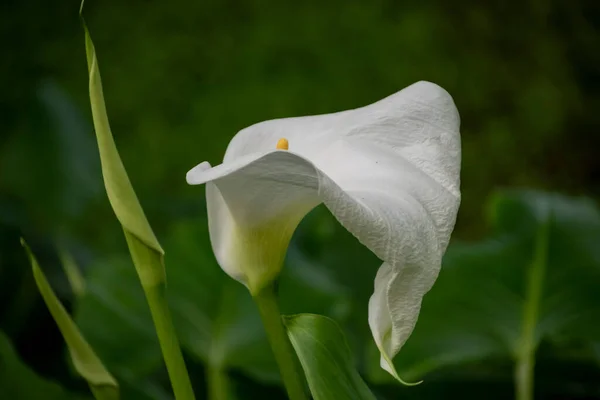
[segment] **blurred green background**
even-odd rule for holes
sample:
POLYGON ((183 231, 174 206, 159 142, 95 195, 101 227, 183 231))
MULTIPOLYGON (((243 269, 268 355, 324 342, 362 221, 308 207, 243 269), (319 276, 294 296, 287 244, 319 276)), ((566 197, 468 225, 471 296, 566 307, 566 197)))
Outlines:
MULTIPOLYGON (((281 2, 268 0, 89 1, 84 12, 98 52, 108 112, 117 146, 142 205, 165 250, 170 303, 198 397, 207 399, 216 382, 226 382, 232 399, 285 398, 254 307, 243 287, 227 278, 217 266, 210 249, 203 189, 185 185, 185 172, 201 161, 219 164, 229 140, 239 129, 265 119, 333 112, 369 104, 419 80, 431 80, 451 92, 461 114, 463 147, 462 200, 457 226, 438 281, 426 298, 416 331, 396 360, 401 377, 426 380, 418 387, 400 387, 381 371, 367 325, 367 303, 379 261, 338 225, 322 206, 309 214, 294 236, 280 285, 284 312, 318 312, 335 318, 344 328, 359 371, 380 399, 513 399, 514 375, 526 342, 534 342, 536 399, 600 399, 600 213, 596 204, 600 191, 600 4, 597 0, 457 1, 328 1, 281 2), (548 234, 549 242, 540 259, 539 237, 548 234), (535 297, 534 281, 541 286, 541 294, 535 297), (541 262, 543 274, 530 273, 541 262), (533 315, 525 310, 537 302, 533 315)), ((170 399, 169 386, 149 314, 118 223, 105 197, 89 106, 84 44, 77 1, 5 0, 0 6, 0 77, 0 397, 4 399, 89 399, 86 384, 73 374, 61 337, 38 294, 19 237, 27 238, 52 284, 93 347, 120 382, 124 399, 170 399), (69 280, 65 263, 80 270, 84 280, 69 280)))

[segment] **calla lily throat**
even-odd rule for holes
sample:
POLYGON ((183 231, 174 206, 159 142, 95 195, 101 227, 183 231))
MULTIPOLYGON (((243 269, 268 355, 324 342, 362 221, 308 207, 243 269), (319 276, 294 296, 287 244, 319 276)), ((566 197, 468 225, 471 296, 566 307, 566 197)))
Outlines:
MULTIPOLYGON (((272 282, 280 273, 291 237, 297 226, 306 213, 303 209, 297 210, 285 210, 281 216, 277 216, 263 225, 249 228, 238 227, 233 237, 232 250, 236 255, 237 263, 245 276, 238 279, 246 282, 251 294, 256 294, 266 285, 272 282)), ((289 150, 289 144, 287 139, 281 137, 276 144, 276 150, 289 150)))
MULTIPOLYGON (((299 197, 299 201, 290 204, 265 219, 261 218, 253 219, 246 215, 239 215, 243 210, 236 208, 235 199, 229 204, 227 198, 222 197, 222 192, 227 193, 227 184, 222 184, 220 191, 213 183, 208 183, 207 191, 209 214, 227 213, 232 215, 222 218, 209 219, 209 226, 211 230, 211 238, 220 237, 222 229, 213 224, 228 221, 233 224, 228 228, 220 250, 215 249, 220 264, 230 276, 246 285, 251 293, 255 295, 264 287, 271 283, 280 273, 291 237, 299 223, 306 214, 320 202, 316 196, 299 197), (221 202, 225 203, 226 207, 217 207, 213 212, 212 208, 221 202), (234 222, 240 220, 247 222, 242 224, 234 222), (238 218, 234 217, 237 210, 238 218)), ((277 141, 275 149, 285 151, 289 149, 289 143, 286 138, 282 138, 277 141)), ((269 213, 273 213, 274 209, 264 209, 269 213)))
POLYGON ((248 227, 238 227, 232 232, 230 248, 231 248, 231 265, 242 273, 232 277, 245 284, 253 295, 258 293, 263 287, 271 283, 280 273, 290 240, 299 222, 305 214, 303 210, 295 213, 291 211, 260 226, 248 227))

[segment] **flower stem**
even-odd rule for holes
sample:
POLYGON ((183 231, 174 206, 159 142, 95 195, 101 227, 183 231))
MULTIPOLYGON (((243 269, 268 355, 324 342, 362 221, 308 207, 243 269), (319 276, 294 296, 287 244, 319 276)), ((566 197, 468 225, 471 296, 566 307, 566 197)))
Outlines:
POLYGON ((541 225, 537 234, 534 257, 529 271, 529 275, 526 290, 522 324, 522 330, 520 338, 519 346, 516 353, 515 377, 516 391, 515 395, 517 400, 532 400, 534 393, 534 376, 535 354, 537 345, 536 332, 536 327, 538 320, 538 316, 541 299, 543 292, 543 286, 547 264, 547 260, 549 236, 549 221, 541 225))
POLYGON ((308 400, 305 392, 304 379, 300 369, 298 360, 292 347, 282 321, 273 285, 271 284, 253 296, 254 300, 257 305, 273 352, 277 363, 288 395, 290 400, 308 400))
POLYGON ((226 373, 221 367, 208 365, 206 372, 206 376, 208 388, 208 400, 229 400, 229 385, 228 378, 226 373))
POLYGON ((155 326, 160 345, 166 365, 168 373, 176 400, 195 400, 194 394, 183 357, 172 321, 165 294, 165 290, 162 284, 144 287, 146 297, 155 326))

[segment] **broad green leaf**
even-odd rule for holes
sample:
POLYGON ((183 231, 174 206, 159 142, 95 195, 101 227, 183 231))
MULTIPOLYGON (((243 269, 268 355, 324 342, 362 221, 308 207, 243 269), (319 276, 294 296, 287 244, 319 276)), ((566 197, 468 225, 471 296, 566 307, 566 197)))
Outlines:
POLYGON ((99 400, 115 400, 119 398, 119 390, 117 382, 113 377, 105 368, 100 360, 92 348, 86 341, 69 315, 54 293, 31 251, 22 239, 22 244, 26 251, 30 260, 35 281, 42 296, 51 314, 63 336, 68 347, 73 364, 76 370, 82 377, 86 379, 95 398, 99 400))
MULTIPOLYGON (((268 345, 256 310, 245 288, 225 275, 215 262, 207 242, 201 247, 202 241, 197 232, 206 232, 206 225, 192 222, 176 225, 166 237, 166 248, 174 255, 170 258, 167 270, 170 308, 182 347, 212 368, 226 369, 245 365, 252 375, 270 381, 275 380, 277 376, 276 366, 271 359, 268 345)), ((144 299, 144 293, 126 257, 114 257, 101 262, 102 266, 92 266, 87 281, 89 290, 76 303, 76 320, 101 354, 107 353, 108 360, 123 372, 141 376, 155 368, 160 361, 160 356, 150 314, 144 299)))
MULTIPOLYGON (((187 352, 206 365, 207 369, 223 371, 238 370, 262 382, 279 382, 278 372, 255 305, 245 287, 227 276, 216 263, 210 245, 206 219, 175 222, 165 237, 165 247, 171 255, 167 264, 167 277, 170 307, 182 346, 187 352)), ((143 292, 126 257, 115 257, 89 269, 86 294, 78 299, 75 309, 76 321, 95 348, 117 375, 121 371, 140 376, 155 368, 160 359, 149 313, 144 301, 143 292)), ((287 312, 302 310, 313 312, 323 312, 342 319, 347 316, 348 294, 316 266, 306 264, 299 254, 290 254, 280 282, 283 309, 287 312)))
POLYGON ((129 376, 133 379, 145 376, 158 368, 162 365, 162 359, 150 312, 139 280, 129 258, 125 255, 120 257, 109 257, 89 266, 86 278, 86 290, 84 294, 76 298, 73 312, 75 321, 89 342, 102 358, 107 366, 118 377, 129 376))
POLYGON ((8 337, 4 333, 0 331, 0 398, 5 399, 33 399, 56 400, 68 400, 83 399, 83 396, 79 396, 68 392, 56 383, 45 379, 38 375, 19 359, 18 355, 13 348, 8 337))
POLYGON ((326 267, 315 262, 311 262, 297 247, 293 241, 288 250, 285 268, 279 283, 279 297, 281 312, 285 314, 311 313, 325 315, 340 321, 345 321, 350 318, 351 311, 350 290, 339 283, 326 267))
MULTIPOLYGON (((168 283, 172 290, 171 303, 176 324, 184 347, 209 365, 226 369, 237 368, 263 381, 279 380, 278 373, 255 305, 245 287, 227 276, 216 263, 210 247, 206 220, 180 223, 174 227, 168 239, 168 249, 174 256, 168 270, 168 283)), ((347 301, 346 292, 313 266, 304 265, 298 254, 290 254, 280 280, 280 293, 283 312, 299 309, 312 312, 326 312, 343 318, 347 301)))
POLYGON ((3 189, 3 201, 17 200, 19 208, 27 212, 23 215, 18 215, 14 211, 8 216, 24 228, 33 223, 64 227, 71 225, 82 216, 90 204, 98 195, 101 189, 100 176, 98 169, 99 161, 93 138, 89 135, 89 128, 81 111, 65 89, 50 78, 35 85, 35 98, 31 99, 28 108, 21 111, 28 117, 19 123, 20 127, 14 132, 4 130, 3 145, 0 152, 0 185, 3 189), (28 222, 24 217, 35 220, 28 222))
POLYGON ((54 81, 49 80, 40 84, 37 92, 41 103, 47 111, 55 131, 58 154, 58 164, 61 174, 61 185, 55 186, 60 188, 61 204, 67 214, 72 218, 79 217, 93 198, 100 194, 101 190, 100 175, 98 170, 99 160, 93 139, 89 134, 90 127, 83 114, 65 90, 54 81))
POLYGON ((356 370, 352 358, 351 353, 343 333, 337 323, 331 319, 323 316, 311 314, 300 314, 292 316, 285 317, 285 323, 289 337, 305 372, 312 395, 315 400, 331 400, 362 399, 375 400, 375 397, 356 370))
MULTIPOLYGON (((476 243, 451 245, 446 255, 440 275, 432 290, 425 296, 418 323, 411 337, 395 359, 397 367, 406 376, 416 379, 436 369, 484 360, 511 360, 519 377, 519 368, 533 369, 536 351, 542 341, 555 342, 559 346, 558 337, 583 344, 600 340, 600 298, 597 294, 600 286, 600 213, 593 203, 585 200, 535 192, 503 192, 493 197, 489 210, 494 233, 489 239, 476 243)), ((369 378, 375 381, 384 375, 372 374, 369 378)), ((377 370, 372 364, 370 371, 377 370)))

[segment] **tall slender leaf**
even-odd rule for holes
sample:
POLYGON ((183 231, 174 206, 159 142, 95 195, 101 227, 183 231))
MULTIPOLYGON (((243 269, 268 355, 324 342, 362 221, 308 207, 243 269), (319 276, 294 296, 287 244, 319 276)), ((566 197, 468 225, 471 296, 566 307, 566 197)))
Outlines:
POLYGON ((54 293, 45 276, 33 254, 25 242, 22 239, 22 244, 26 251, 30 260, 35 281, 42 296, 46 304, 65 340, 74 366, 77 372, 88 381, 90 388, 96 399, 101 400, 117 400, 119 397, 119 390, 117 382, 113 377, 106 369, 92 348, 86 341, 69 315, 54 293))
POLYGON ((118 220, 122 226, 132 259, 149 305, 159 342, 167 368, 175 396, 179 400, 191 400, 195 398, 187 370, 172 321, 165 294, 165 271, 163 259, 164 252, 153 232, 134 191, 118 152, 110 128, 106 110, 97 58, 93 42, 84 23, 86 52, 89 76, 89 92, 94 126, 98 144, 105 187, 109 200, 118 220))
POLYGON ((115 144, 108 120, 97 58, 92 40, 87 29, 84 24, 86 51, 88 65, 90 100, 94 124, 100 155, 103 177, 108 198, 117 218, 123 227, 127 240, 134 247, 139 248, 142 263, 136 263, 136 267, 143 285, 154 285, 164 282, 164 269, 162 258, 164 252, 147 220, 131 184, 115 144), (146 247, 151 251, 146 254, 141 245, 146 247), (136 246, 139 241, 140 246, 136 246))

